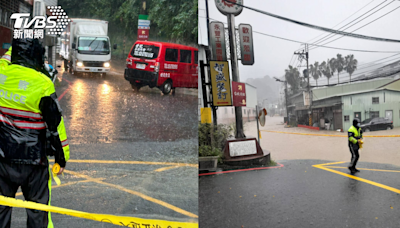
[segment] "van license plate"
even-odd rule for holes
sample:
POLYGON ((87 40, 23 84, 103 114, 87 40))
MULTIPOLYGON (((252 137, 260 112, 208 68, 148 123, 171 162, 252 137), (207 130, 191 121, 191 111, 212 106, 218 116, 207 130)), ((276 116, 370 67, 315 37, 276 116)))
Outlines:
POLYGON ((136 68, 139 69, 145 69, 146 65, 144 64, 136 64, 136 68))
POLYGON ((97 72, 98 71, 97 68, 90 68, 90 71, 93 72, 97 72))

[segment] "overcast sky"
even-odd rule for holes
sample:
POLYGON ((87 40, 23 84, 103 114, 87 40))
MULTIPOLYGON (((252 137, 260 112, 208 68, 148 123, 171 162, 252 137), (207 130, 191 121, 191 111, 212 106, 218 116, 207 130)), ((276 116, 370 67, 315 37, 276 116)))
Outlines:
MULTIPOLYGON (((350 32, 372 21, 390 11, 400 6, 400 1, 366 0, 337 0, 333 1, 301 0, 244 0, 244 5, 303 22, 329 28, 337 29, 355 19, 381 3, 379 7, 370 12, 371 13, 391 2, 392 3, 353 26, 344 31, 350 32), (365 6, 366 7, 346 20, 345 19, 365 6), (336 25, 344 20, 341 24, 336 25)), ((255 64, 251 66, 244 66, 239 62, 239 67, 240 80, 244 82, 247 78, 264 77, 265 75, 281 77, 291 61, 294 65, 293 52, 301 48, 300 44, 269 37, 254 33, 255 64)), ((258 13, 248 9, 243 9, 242 13, 235 17, 235 24, 246 23, 251 24, 255 33, 255 31, 298 41, 311 43, 324 36, 312 39, 322 34, 329 34, 322 31, 301 26, 258 13)), ((400 8, 355 32, 356 34, 400 40, 400 31, 399 27, 400 15, 400 8)), ((310 51, 309 63, 325 61, 329 58, 335 57, 339 52, 343 56, 353 54, 360 64, 371 62, 395 54, 381 53, 370 53, 320 48, 310 51)), ((386 51, 400 51, 400 43, 395 43, 372 41, 348 37, 344 37, 326 45, 327 46, 354 49, 386 51)), ((208 1, 209 11, 209 17, 226 23, 226 15, 221 14, 215 6, 215 0, 199 0, 199 43, 207 45, 207 35, 205 1, 208 1)), ((326 77, 318 82, 326 83, 326 77)), ((337 35, 321 44, 340 36, 337 35)), ((330 81, 338 81, 335 76, 330 81)), ((365 17, 366 15, 352 23, 353 24, 365 17)), ((347 73, 342 77, 348 77, 347 73)), ((399 54, 396 60, 400 59, 399 54)), ((396 59, 394 57, 387 60, 396 59)))

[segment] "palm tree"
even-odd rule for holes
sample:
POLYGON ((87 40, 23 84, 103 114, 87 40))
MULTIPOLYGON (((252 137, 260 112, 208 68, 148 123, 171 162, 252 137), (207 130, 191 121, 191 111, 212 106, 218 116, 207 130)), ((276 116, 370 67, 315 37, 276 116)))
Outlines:
POLYGON ((310 68, 310 72, 312 76, 316 82, 317 87, 318 85, 318 80, 322 75, 322 74, 319 63, 317 62, 315 62, 313 66, 311 63, 310 68))
POLYGON ((329 67, 330 69, 331 77, 333 76, 335 71, 336 71, 336 59, 334 58, 330 58, 332 59, 328 60, 329 67))
POLYGON ((352 54, 351 55, 347 55, 345 58, 344 69, 348 74, 349 72, 350 78, 350 84, 351 82, 351 76, 357 68, 358 61, 356 60, 352 54))
POLYGON ((291 87, 293 91, 293 92, 297 92, 298 88, 299 88, 300 80, 300 73, 297 68, 293 68, 290 64, 288 69, 285 69, 285 78, 288 83, 291 87))
POLYGON ((327 63, 329 63, 329 59, 328 58, 327 62, 323 61, 320 66, 320 70, 323 75, 328 79, 328 86, 329 84, 329 80, 332 76, 330 66, 331 65, 327 63))
POLYGON ((345 61, 341 54, 337 54, 337 57, 335 63, 336 70, 338 73, 338 85, 339 83, 339 75, 342 70, 343 72, 344 64, 345 66, 345 61))

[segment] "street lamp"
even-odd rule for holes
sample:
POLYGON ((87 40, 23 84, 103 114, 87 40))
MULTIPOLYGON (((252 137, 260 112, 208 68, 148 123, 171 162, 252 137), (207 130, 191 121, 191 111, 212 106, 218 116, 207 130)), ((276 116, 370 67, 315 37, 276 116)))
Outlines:
POLYGON ((285 80, 281 80, 275 77, 274 78, 275 80, 279 82, 281 82, 285 84, 285 99, 286 107, 287 117, 289 121, 288 107, 287 98, 287 81, 285 80))

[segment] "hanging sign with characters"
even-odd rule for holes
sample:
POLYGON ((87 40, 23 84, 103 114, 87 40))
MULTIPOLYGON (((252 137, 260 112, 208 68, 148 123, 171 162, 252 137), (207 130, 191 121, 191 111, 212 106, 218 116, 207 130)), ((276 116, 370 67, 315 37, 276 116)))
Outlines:
POLYGON ((231 98, 230 79, 229 72, 229 65, 227 61, 210 61, 211 83, 212 87, 213 103, 214 106, 230 106, 232 105, 231 98))

